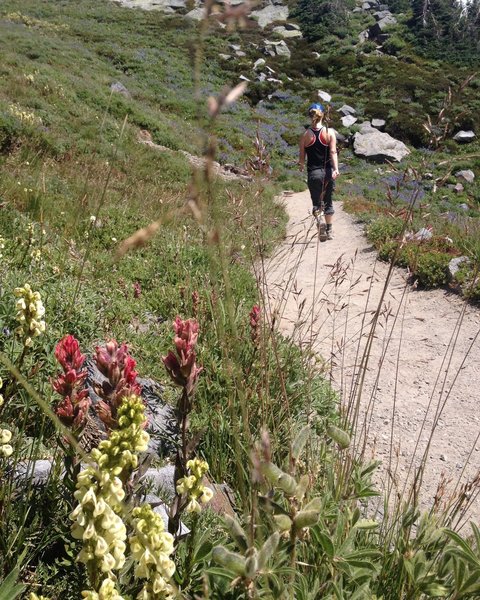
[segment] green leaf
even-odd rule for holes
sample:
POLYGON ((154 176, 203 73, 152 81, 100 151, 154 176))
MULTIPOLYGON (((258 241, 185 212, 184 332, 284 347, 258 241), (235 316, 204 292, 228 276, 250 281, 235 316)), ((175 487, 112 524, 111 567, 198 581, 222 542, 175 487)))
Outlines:
POLYGON ((329 536, 325 532, 318 530, 315 530, 315 534, 322 548, 327 556, 331 559, 333 559, 335 552, 335 547, 333 542, 329 536))
POLYGON ((295 460, 299 459, 304 449, 309 436, 311 430, 309 426, 306 426, 300 430, 295 437, 292 443, 292 455, 295 460))
POLYGON ((448 588, 438 583, 432 583, 427 585, 423 586, 423 590, 428 596, 433 597, 445 597, 448 593, 448 588))
POLYGON ((375 520, 371 519, 360 519, 355 523, 354 527, 357 529, 361 529, 368 530, 377 528, 379 525, 375 520))
POLYGON ((26 587, 24 584, 18 584, 17 582, 19 575, 19 569, 15 567, 9 574, 0 584, 0 600, 14 600, 18 597, 25 591, 26 587))

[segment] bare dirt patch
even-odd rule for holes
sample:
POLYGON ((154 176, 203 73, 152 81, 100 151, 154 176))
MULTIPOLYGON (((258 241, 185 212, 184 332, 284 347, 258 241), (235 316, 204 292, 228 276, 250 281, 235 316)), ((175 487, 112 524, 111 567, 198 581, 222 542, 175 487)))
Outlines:
MULTIPOLYGON (((358 413, 359 432, 366 432, 368 454, 383 461, 378 480, 385 489, 396 480, 398 493, 402 495, 404 482, 411 477, 426 451, 426 465, 421 503, 426 507, 432 505, 440 477, 446 477, 451 491, 475 477, 480 467, 480 414, 479 407, 480 373, 480 311, 445 290, 418 291, 406 284, 406 272, 394 268, 385 294, 384 289, 390 266, 377 261, 375 252, 369 245, 359 225, 343 211, 340 203, 335 203, 334 240, 319 243, 310 210, 311 204, 308 191, 284 198, 289 218, 287 237, 267 264, 265 280, 271 309, 276 314, 280 330, 302 345, 310 345, 325 359, 325 369, 340 394, 343 405, 353 407, 358 396, 361 373, 365 375, 358 413), (361 365, 365 347, 371 343, 370 356, 365 370, 361 365), (374 318, 377 322, 373 338, 369 335, 374 318), (427 444, 434 422, 436 426, 429 448, 427 444)), ((473 491, 469 516, 479 518, 480 507, 478 489, 473 491)))

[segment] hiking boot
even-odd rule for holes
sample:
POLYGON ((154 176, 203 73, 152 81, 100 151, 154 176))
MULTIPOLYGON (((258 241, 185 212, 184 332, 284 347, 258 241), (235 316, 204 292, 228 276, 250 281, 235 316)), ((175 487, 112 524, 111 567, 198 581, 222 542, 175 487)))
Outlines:
POLYGON ((333 231, 331 227, 327 229, 326 230, 326 234, 325 232, 326 238, 326 240, 333 240, 333 231))
POLYGON ((318 229, 318 233, 320 242, 324 242, 328 239, 327 236, 326 224, 322 219, 321 221, 317 221, 318 229))

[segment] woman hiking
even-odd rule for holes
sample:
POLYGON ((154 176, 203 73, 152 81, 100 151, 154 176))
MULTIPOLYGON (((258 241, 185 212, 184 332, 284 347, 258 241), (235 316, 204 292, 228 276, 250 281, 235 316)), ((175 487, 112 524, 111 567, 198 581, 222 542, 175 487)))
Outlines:
POLYGON ((324 114, 324 107, 320 104, 313 104, 308 108, 308 113, 311 120, 311 124, 302 136, 300 142, 298 163, 300 171, 304 171, 305 153, 307 158, 308 185, 313 205, 313 215, 318 221, 323 207, 326 224, 322 220, 319 224, 319 235, 320 241, 333 240, 332 225, 332 220, 334 212, 332 198, 334 186, 334 180, 339 176, 335 131, 322 125, 324 114))

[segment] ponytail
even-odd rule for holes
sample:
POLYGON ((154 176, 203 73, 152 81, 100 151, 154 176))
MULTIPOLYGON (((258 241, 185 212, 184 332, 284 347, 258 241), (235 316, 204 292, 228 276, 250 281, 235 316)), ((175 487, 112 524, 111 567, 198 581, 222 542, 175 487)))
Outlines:
POLYGON ((319 122, 323 119, 324 114, 321 110, 314 108, 316 109, 312 109, 309 111, 309 115, 312 120, 314 126, 316 127, 319 122))

